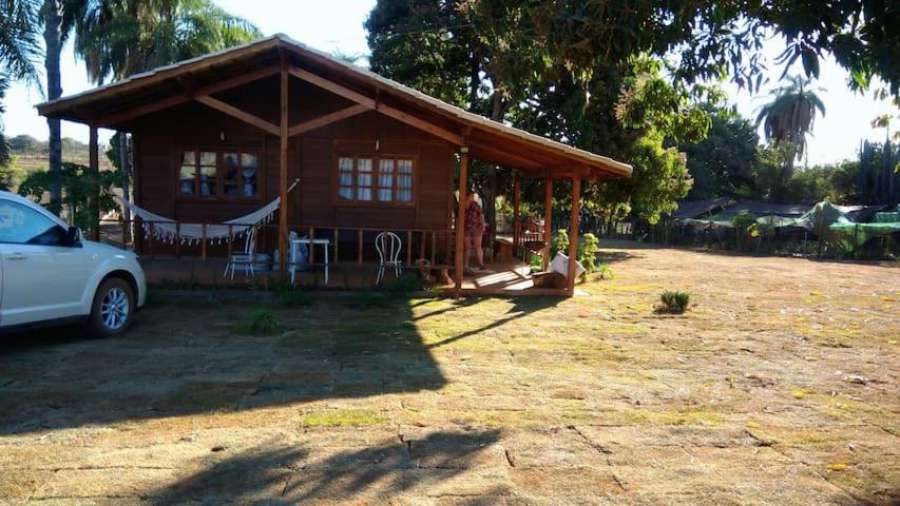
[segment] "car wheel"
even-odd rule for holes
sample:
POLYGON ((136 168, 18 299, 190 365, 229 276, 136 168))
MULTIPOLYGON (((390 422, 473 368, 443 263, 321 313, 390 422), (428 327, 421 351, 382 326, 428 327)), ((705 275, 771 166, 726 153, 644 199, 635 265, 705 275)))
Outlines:
POLYGON ((89 322, 89 330, 98 337, 109 337, 121 334, 132 324, 135 307, 135 298, 132 288, 125 280, 118 278, 109 278, 101 284, 95 295, 89 322))

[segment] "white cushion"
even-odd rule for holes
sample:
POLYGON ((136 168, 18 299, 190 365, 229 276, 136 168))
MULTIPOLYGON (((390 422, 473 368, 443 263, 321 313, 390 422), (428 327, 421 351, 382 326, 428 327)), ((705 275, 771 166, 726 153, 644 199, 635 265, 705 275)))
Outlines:
MULTIPOLYGON (((566 276, 568 273, 568 263, 569 261, 568 256, 558 251, 549 266, 549 270, 566 276)), ((586 270, 580 263, 576 261, 576 277, 582 275, 586 270)))

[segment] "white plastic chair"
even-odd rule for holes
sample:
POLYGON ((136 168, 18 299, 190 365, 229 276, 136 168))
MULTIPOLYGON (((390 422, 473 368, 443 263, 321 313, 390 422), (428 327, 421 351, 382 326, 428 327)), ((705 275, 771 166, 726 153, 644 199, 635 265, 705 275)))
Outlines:
POLYGON ((234 279, 235 270, 239 265, 242 269, 245 276, 255 277, 255 271, 254 264, 256 260, 256 255, 255 251, 256 243, 256 232, 255 228, 251 227, 246 234, 245 238, 243 251, 240 253, 232 254, 226 266, 223 276, 228 276, 230 271, 230 279, 234 279))
POLYGON ((391 232, 382 232, 375 238, 375 246, 380 258, 377 280, 377 285, 382 282, 386 268, 393 268, 397 278, 400 277, 402 270, 402 263, 399 259, 402 248, 402 242, 399 236, 391 232))

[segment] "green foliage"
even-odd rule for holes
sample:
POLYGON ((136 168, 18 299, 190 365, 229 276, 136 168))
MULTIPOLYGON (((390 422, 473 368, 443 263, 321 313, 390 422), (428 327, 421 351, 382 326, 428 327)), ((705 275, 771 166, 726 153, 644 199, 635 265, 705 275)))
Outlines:
POLYGON ((261 32, 253 25, 242 18, 230 14, 209 0, 169 0, 162 2, 144 2, 136 0, 90 3, 74 13, 75 43, 76 54, 85 61, 90 81, 100 84, 108 79, 118 80, 148 70, 242 44, 261 37, 261 32))
POLYGON ((18 166, 16 162, 16 158, 12 157, 6 164, 0 164, 0 190, 11 191, 25 176, 25 171, 18 166))
POLYGON ((773 98, 771 102, 760 108, 756 121, 757 125, 763 124, 766 139, 775 144, 786 143, 794 147, 793 155, 786 161, 790 169, 795 157, 800 158, 804 154, 806 143, 806 138, 812 131, 817 111, 824 116, 825 112, 825 106, 814 90, 808 89, 812 81, 795 76, 790 78, 790 84, 778 88, 772 92, 773 98))
POLYGON ((43 1, 35 0, 4 0, 0 5, 0 75, 4 83, 7 77, 15 79, 24 78, 33 83, 39 83, 40 79, 35 63, 41 53, 41 45, 39 41, 39 35, 41 28, 41 16, 40 12, 43 1))
POLYGON ((598 279, 608 279, 610 280, 615 278, 615 274, 612 268, 609 265, 603 264, 599 266, 598 273, 598 279))
POLYGON ((883 143, 864 142, 860 151, 858 173, 856 179, 856 186, 859 202, 869 204, 891 204, 900 201, 900 147, 888 139, 883 143))
POLYGON ((661 306, 659 311, 674 314, 681 314, 685 312, 689 306, 690 296, 688 293, 679 291, 666 291, 662 293, 660 298, 662 306, 661 306))
POLYGON ((691 201, 721 197, 736 197, 742 194, 751 194, 755 189, 754 169, 757 162, 756 156, 759 137, 753 124, 739 115, 734 107, 723 107, 716 103, 710 102, 703 106, 710 114, 711 124, 707 137, 702 141, 694 143, 681 143, 678 149, 686 154, 688 170, 693 182, 688 197, 691 201))
MULTIPOLYGON (((68 209, 71 222, 76 226, 83 229, 87 229, 93 226, 97 213, 91 210, 89 204, 89 196, 99 191, 98 211, 102 214, 119 208, 114 199, 113 187, 119 184, 120 178, 118 172, 104 171, 95 174, 87 167, 78 164, 65 162, 62 166, 60 174, 60 181, 63 192, 63 198, 62 205, 68 209)), ((37 202, 41 202, 44 194, 50 190, 52 178, 49 172, 43 171, 37 171, 29 174, 21 183, 18 190, 19 194, 30 198, 37 202)), ((52 209, 52 203, 47 206, 55 213, 59 213, 60 209, 52 209)))
POLYGON ((251 313, 243 323, 239 325, 237 330, 241 333, 255 335, 270 335, 280 331, 281 325, 277 316, 272 311, 265 309, 258 309, 251 313))
POLYGON ((757 217, 753 214, 747 211, 742 211, 736 215, 732 219, 732 223, 736 229, 746 232, 754 225, 757 223, 757 217))
POLYGON ((578 248, 578 260, 582 265, 585 268, 586 274, 597 272, 597 256, 600 251, 599 240, 593 233, 586 233, 582 235, 578 248))
POLYGON ((542 256, 534 254, 530 254, 529 259, 529 264, 532 272, 538 272, 542 270, 543 264, 542 256))
POLYGON ((550 254, 551 258, 555 257, 557 251, 567 255, 569 246, 569 239, 567 229, 559 229, 551 240, 551 250, 550 254))

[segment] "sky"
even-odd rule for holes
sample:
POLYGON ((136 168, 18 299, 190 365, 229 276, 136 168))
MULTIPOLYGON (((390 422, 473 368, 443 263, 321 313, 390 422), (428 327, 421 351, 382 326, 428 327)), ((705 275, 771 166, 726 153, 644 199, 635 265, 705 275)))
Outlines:
MULTIPOLYGON (((336 51, 346 54, 368 54, 368 48, 363 23, 376 0, 215 0, 221 7, 254 23, 267 35, 281 32, 312 47, 329 52, 336 51)), ((846 85, 847 73, 830 58, 822 64, 818 85, 825 89, 819 93, 827 108, 825 116, 817 119, 808 147, 810 164, 826 163, 855 158, 861 139, 884 140, 885 130, 873 130, 869 123, 880 114, 898 114, 896 108, 885 102, 851 92, 846 85)), ((8 110, 3 119, 7 137, 28 134, 40 139, 47 139, 47 127, 45 119, 37 115, 35 105, 43 101, 38 89, 15 82, 9 89, 5 103, 8 110)), ((70 43, 64 49, 61 64, 64 96, 80 92, 92 87, 87 80, 82 63, 76 60, 70 43)), ((727 82, 723 87, 744 117, 755 118, 758 108, 767 101, 769 89, 778 86, 777 77, 781 71, 773 71, 772 80, 755 97, 727 82)), ((62 135, 86 141, 89 133, 86 126, 63 121, 62 135)), ((766 42, 766 53, 773 57, 784 47, 780 38, 766 42)), ((113 132, 100 130, 101 142, 105 142, 113 132)))

